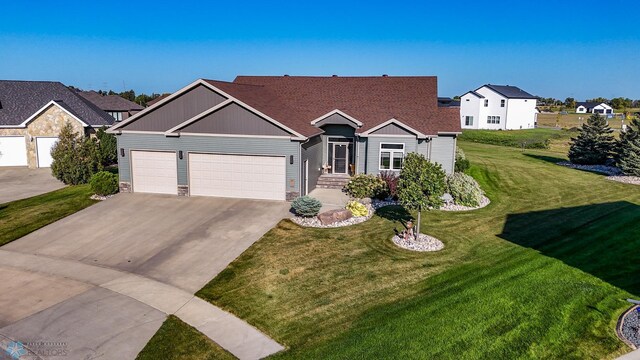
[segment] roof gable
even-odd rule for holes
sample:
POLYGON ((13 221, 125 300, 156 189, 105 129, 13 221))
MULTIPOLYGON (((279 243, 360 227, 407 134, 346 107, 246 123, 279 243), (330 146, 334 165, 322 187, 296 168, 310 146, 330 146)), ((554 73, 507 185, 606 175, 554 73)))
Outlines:
POLYGON ((7 127, 18 127, 53 101, 82 122, 90 126, 109 126, 114 122, 113 118, 93 104, 80 96, 75 92, 59 82, 35 81, 20 81, 0 80, 0 102, 2 106, 0 110, 0 126, 7 127))

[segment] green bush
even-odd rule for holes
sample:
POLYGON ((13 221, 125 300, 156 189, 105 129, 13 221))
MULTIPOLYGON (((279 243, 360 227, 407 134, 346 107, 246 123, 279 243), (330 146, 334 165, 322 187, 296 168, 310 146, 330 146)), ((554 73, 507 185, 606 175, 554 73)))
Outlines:
POLYGON ((460 173, 464 172, 470 167, 470 163, 468 159, 466 159, 466 156, 464 152, 461 148, 457 147, 456 148, 455 168, 455 172, 460 172, 460 173))
POLYGON ((98 141, 98 157, 103 167, 107 167, 113 165, 117 163, 117 140, 115 136, 106 132, 106 126, 97 130, 96 134, 96 138, 98 141))
POLYGON ((372 198, 378 196, 385 191, 385 182, 380 178, 371 174, 359 174, 352 177, 348 184, 345 186, 345 190, 352 198, 372 198))
POLYGON ((118 191, 118 176, 110 172, 106 171, 102 171, 93 175, 90 180, 90 185, 91 189, 95 194, 103 196, 114 194, 118 191))
POLYGON ((346 205, 346 209, 350 211, 354 217, 358 217, 367 216, 369 212, 366 206, 356 201, 351 201, 346 205))
POLYGON ((477 181, 472 177, 463 173, 455 173, 447 176, 447 185, 449 194, 453 197, 454 201, 457 205, 461 205, 471 207, 479 206, 483 195, 483 193, 477 181))
POLYGON ((399 173, 392 171, 381 171, 378 177, 383 180, 385 184, 382 191, 379 192, 376 197, 383 200, 389 197, 397 198, 397 190, 399 179, 399 173))
POLYGON ((303 196, 295 199, 292 203, 292 207, 296 214, 300 216, 307 217, 311 217, 316 216, 319 212, 322 206, 321 202, 313 197, 307 196, 303 196))

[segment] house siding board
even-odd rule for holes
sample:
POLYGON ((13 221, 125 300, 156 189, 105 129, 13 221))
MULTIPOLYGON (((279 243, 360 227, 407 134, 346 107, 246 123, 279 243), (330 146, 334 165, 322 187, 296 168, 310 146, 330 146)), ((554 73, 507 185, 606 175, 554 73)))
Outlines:
MULTIPOLYGON (((315 189, 318 179, 322 172, 322 164, 323 158, 322 154, 323 144, 322 139, 319 135, 309 140, 306 144, 301 145, 301 162, 303 165, 305 160, 308 160, 308 180, 309 188, 307 189, 307 193, 315 189)), ((301 172, 305 171, 304 167, 302 167, 301 172)))
POLYGON ((123 130, 146 131, 155 131, 162 132, 167 130, 224 101, 224 97, 201 85, 199 85, 174 99, 153 110, 121 128, 123 130))
POLYGON ((286 156, 286 192, 299 192, 300 173, 299 142, 286 139, 272 139, 199 136, 166 137, 159 134, 124 134, 117 136, 119 148, 124 148, 126 153, 124 158, 119 154, 118 161, 120 181, 131 182, 130 161, 130 150, 150 150, 183 152, 183 159, 178 159, 177 169, 178 173, 178 185, 188 185, 188 152, 194 152, 228 154, 269 155, 286 156), (294 158, 293 164, 290 164, 290 155, 294 158))
POLYGON ((371 174, 379 174, 379 161, 380 143, 401 143, 405 144, 405 154, 412 152, 417 152, 418 144, 416 138, 388 137, 377 137, 368 137, 367 144, 367 149, 366 153, 367 157, 366 173, 371 174))
POLYGON ((456 142, 456 138, 452 136, 441 136, 432 139, 431 146, 431 155, 430 160, 437 163, 441 164, 444 170, 449 174, 453 173, 454 166, 455 150, 456 142))
POLYGON ((366 173, 367 157, 367 142, 366 138, 359 138, 357 144, 358 148, 357 149, 357 154, 358 158, 356 160, 357 164, 357 168, 356 172, 359 174, 366 173))
POLYGON ((396 124, 392 123, 391 123, 387 125, 371 133, 371 134, 380 135, 403 135, 414 136, 416 135, 408 131, 396 124))
POLYGON ((335 113, 319 121, 314 125, 318 127, 324 126, 328 124, 345 125, 352 127, 356 126, 353 121, 352 121, 341 115, 336 113, 335 113))
POLYGON ((181 132, 196 133, 220 134, 243 135, 291 136, 291 134, 265 119, 238 105, 239 104, 232 103, 204 117, 193 123, 186 126, 180 130, 181 132))

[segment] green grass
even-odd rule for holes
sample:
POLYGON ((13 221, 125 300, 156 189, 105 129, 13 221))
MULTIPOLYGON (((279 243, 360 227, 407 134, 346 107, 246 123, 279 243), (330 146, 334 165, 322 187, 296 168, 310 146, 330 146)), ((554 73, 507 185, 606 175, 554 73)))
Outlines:
POLYGON ((235 357, 220 347, 195 329, 171 314, 157 332, 139 354, 136 359, 141 360, 156 360, 160 359, 164 360, 181 359, 179 360, 204 359, 235 359, 235 357))
MULTIPOLYGON (((541 113, 537 115, 537 121, 538 125, 545 126, 561 127, 567 129, 582 126, 592 114, 585 114, 569 113, 565 115, 562 115, 558 113, 541 113)), ((622 119, 609 119, 609 125, 614 129, 620 129, 622 124, 622 119)), ((629 123, 626 119, 625 124, 629 123)))
POLYGON ((568 141, 571 136, 575 136, 575 133, 567 130, 562 130, 539 128, 534 129, 497 131, 495 130, 463 130, 463 134, 460 136, 460 140, 464 141, 487 144, 511 147, 534 149, 547 149, 553 141, 568 141))
POLYGON ((70 186, 54 191, 33 197, 2 204, 0 204, 0 246, 15 240, 28 234, 38 229, 85 208, 97 202, 90 199, 92 193, 88 185, 79 185, 77 186, 70 186))
POLYGON ((480 182, 493 202, 487 207, 476 211, 455 213, 434 211, 423 214, 423 231, 441 239, 447 247, 440 252, 423 254, 400 250, 389 241, 395 230, 403 228, 397 220, 405 215, 400 207, 389 207, 365 223, 342 229, 305 229, 287 220, 281 222, 200 291, 197 295, 243 318, 286 346, 287 350, 272 357, 279 359, 324 358, 527 359, 589 359, 612 358, 629 350, 616 337, 614 331, 617 318, 628 306, 624 298, 640 296, 640 279, 637 275, 640 261, 640 192, 635 186, 612 182, 599 175, 553 165, 564 154, 541 150, 522 152, 517 149, 460 142, 473 165, 469 172, 480 182))

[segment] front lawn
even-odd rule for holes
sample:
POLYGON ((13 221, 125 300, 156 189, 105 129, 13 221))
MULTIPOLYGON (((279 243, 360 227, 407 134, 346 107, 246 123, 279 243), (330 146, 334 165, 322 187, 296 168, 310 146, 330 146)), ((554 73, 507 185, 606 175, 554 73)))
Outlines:
POLYGON ((546 151, 528 151, 525 155, 519 150, 472 143, 461 143, 473 165, 470 172, 481 184, 493 202, 488 207, 471 212, 453 213, 434 211, 423 215, 423 231, 442 239, 446 246, 441 252, 421 254, 398 249, 390 241, 394 227, 401 228, 394 219, 403 216, 401 208, 390 206, 366 223, 342 229, 304 229, 286 220, 281 222, 200 291, 197 295, 243 318, 286 346, 288 350, 274 356, 278 358, 354 358, 499 359, 527 358, 588 359, 612 358, 629 350, 615 336, 614 329, 617 318, 629 305, 623 299, 640 295, 640 279, 637 275, 640 253, 640 194, 634 186, 607 181, 601 176, 558 166, 549 161, 561 155, 546 151))
POLYGON ((54 191, 40 195, 25 199, 18 200, 0 205, 0 246, 15 240, 58 220, 85 208, 97 202, 90 199, 92 193, 88 185, 79 185, 77 186, 70 186, 54 191))

